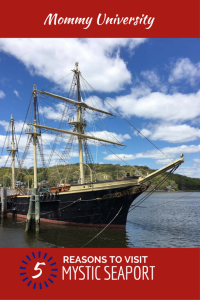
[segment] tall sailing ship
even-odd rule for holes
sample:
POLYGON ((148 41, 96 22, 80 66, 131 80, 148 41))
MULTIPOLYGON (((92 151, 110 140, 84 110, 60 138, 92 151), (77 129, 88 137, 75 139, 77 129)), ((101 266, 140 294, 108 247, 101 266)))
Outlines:
MULTIPOLYGON (((86 122, 83 117, 85 111, 91 111, 109 116, 115 116, 112 113, 86 104, 82 99, 82 92, 80 84, 80 78, 81 74, 78 68, 78 63, 76 63, 73 80, 73 85, 76 89, 77 100, 53 94, 49 92, 37 90, 35 84, 33 89, 34 109, 34 119, 33 123, 28 123, 29 129, 26 133, 29 139, 33 143, 34 163, 34 189, 38 191, 37 174, 37 149, 40 145, 39 139, 41 136, 41 130, 57 134, 74 136, 78 139, 79 161, 79 170, 80 174, 78 184, 72 185, 60 185, 50 188, 39 195, 40 209, 40 220, 68 224, 94 226, 104 226, 107 224, 114 226, 125 227, 128 213, 131 205, 136 198, 148 189, 153 178, 170 170, 176 169, 184 160, 183 155, 177 160, 145 177, 137 176, 127 176, 118 180, 109 180, 98 182, 93 175, 90 167, 91 174, 89 181, 85 179, 84 168, 84 155, 83 146, 86 145, 87 152, 87 140, 97 141, 102 144, 110 144, 119 146, 123 146, 121 143, 96 137, 91 134, 86 134, 86 122), (66 130, 61 127, 55 128, 42 125, 38 122, 38 95, 51 97, 73 105, 76 109, 76 120, 69 120, 68 124, 71 126, 71 130, 66 130)), ((31 196, 28 194, 19 194, 10 196, 8 205, 11 210, 16 212, 18 216, 25 217, 27 215, 31 196)), ((12 186, 15 187, 14 159, 17 150, 14 145, 14 139, 10 151, 12 155, 12 186)), ((11 119, 11 123, 15 122, 11 119)))

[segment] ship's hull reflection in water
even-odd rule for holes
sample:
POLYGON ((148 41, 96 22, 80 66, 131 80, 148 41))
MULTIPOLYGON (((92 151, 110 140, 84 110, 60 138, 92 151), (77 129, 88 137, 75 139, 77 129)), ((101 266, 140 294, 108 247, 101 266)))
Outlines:
MULTIPOLYGON (((70 248, 74 247, 77 248, 81 247, 85 244, 103 229, 100 227, 84 227, 78 226, 60 225, 45 223, 41 222, 39 235, 32 233, 26 234, 24 231, 25 225, 25 221, 18 219, 8 219, 6 220, 1 220, 0 237, 1 235, 0 247, 59 247, 70 248)), ((124 248, 128 247, 128 242, 127 233, 124 228, 107 228, 103 233, 86 246, 89 247, 102 247, 110 248, 114 247, 118 248, 119 247, 124 248)))

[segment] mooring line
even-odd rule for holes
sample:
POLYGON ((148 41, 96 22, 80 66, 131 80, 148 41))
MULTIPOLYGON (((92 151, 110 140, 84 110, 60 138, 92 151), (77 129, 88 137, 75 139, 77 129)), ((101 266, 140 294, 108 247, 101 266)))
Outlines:
POLYGON ((85 244, 80 248, 83 248, 87 245, 102 233, 114 220, 119 214, 123 207, 123 204, 122 206, 118 212, 115 216, 102 230, 90 240, 85 244))

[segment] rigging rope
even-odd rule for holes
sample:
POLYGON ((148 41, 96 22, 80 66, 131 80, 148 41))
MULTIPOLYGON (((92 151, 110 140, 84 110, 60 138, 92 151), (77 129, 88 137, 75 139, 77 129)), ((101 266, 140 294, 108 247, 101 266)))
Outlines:
MULTIPOLYGON (((105 132, 106 135, 109 140, 109 137, 107 133, 109 132, 109 133, 114 139, 115 140, 119 143, 120 143, 118 139, 114 136, 106 126, 102 120, 102 119, 99 114, 100 113, 94 112, 93 112, 92 116, 95 115, 99 120, 106 130, 108 132, 105 132)), ((92 97, 89 96, 89 92, 87 88, 87 86, 83 79, 82 78, 82 82, 83 82, 86 89, 86 91, 88 95, 88 97, 90 97, 93 105, 94 105, 95 108, 94 102, 93 104, 93 99, 96 103, 94 96, 90 96, 92 97)), ((95 125, 101 130, 102 130, 99 126, 95 125)), ((116 144, 115 147, 119 149, 116 144)), ((100 106, 99 108, 97 104, 97 108, 101 109, 100 108, 100 106)))
MULTIPOLYGON (((64 126, 64 124, 66 120, 64 118, 70 110, 70 106, 65 104, 64 105, 64 111, 62 115, 61 114, 61 119, 59 124, 59 128, 62 129, 64 126)), ((69 97, 72 92, 74 95, 74 88, 75 82, 74 80, 75 76, 74 78, 75 74, 73 77, 73 79, 70 89, 68 96, 69 97)), ((54 140, 54 141, 53 145, 52 150, 55 150, 58 139, 59 139, 57 135, 54 140)), ((48 165, 50 165, 53 154, 53 152, 51 151, 48 162, 48 165)), ((58 171, 59 175, 61 181, 61 179, 60 175, 59 171, 58 171)), ((57 169, 58 170, 58 167, 57 169)))
POLYGON ((129 211, 130 212, 137 207, 142 203, 148 198, 149 198, 150 195, 154 193, 155 190, 161 186, 163 182, 165 182, 167 178, 171 176, 171 174, 173 174, 178 167, 179 166, 175 166, 175 167, 171 169, 171 170, 157 185, 152 191, 148 192, 148 194, 146 195, 136 203, 130 206, 129 211))
POLYGON ((64 163, 67 164, 67 162, 54 150, 46 143, 45 143, 43 139, 41 138, 43 142, 44 142, 46 146, 50 148, 61 160, 63 160, 64 163))
MULTIPOLYGON (((73 73, 73 71, 71 72, 67 75, 63 77, 57 81, 52 84, 47 86, 47 84, 44 88, 48 87, 47 88, 54 85, 60 81, 67 77, 73 73)), ((43 91, 44 91, 44 89, 40 90, 43 91)))
MULTIPOLYGON (((101 145, 107 148, 107 150, 108 150, 116 156, 119 160, 123 161, 126 165, 130 167, 132 165, 130 165, 116 154, 108 147, 100 141, 98 141, 101 145)), ((88 134, 89 133, 94 137, 95 137, 91 132, 87 130, 88 134)))
POLYGON ((25 126, 26 119, 28 115, 29 109, 30 108, 33 97, 33 96, 32 94, 31 100, 30 100, 27 112, 25 118, 22 128, 18 141, 16 147, 19 148, 18 146, 21 138, 22 133, 24 129, 24 124, 25 126))
POLYGON ((1 168, 5 168, 9 159, 11 156, 11 151, 7 157, 6 161, 3 167, 1 168))
POLYGON ((83 248, 91 242, 103 232, 115 219, 119 214, 123 207, 123 204, 120 209, 115 216, 102 230, 90 240, 85 244, 80 248, 83 248))
POLYGON ((5 146, 6 140, 9 135, 8 135, 10 132, 10 128, 11 124, 10 122, 7 130, 6 137, 4 141, 3 147, 1 152, 0 159, 1 159, 3 151, 5 146))

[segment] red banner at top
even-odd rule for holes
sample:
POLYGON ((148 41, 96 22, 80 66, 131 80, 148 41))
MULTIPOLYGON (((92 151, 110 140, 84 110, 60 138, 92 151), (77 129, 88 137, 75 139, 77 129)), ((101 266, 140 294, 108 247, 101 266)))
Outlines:
POLYGON ((137 1, 133 0, 123 1, 107 1, 103 0, 96 2, 90 0, 84 1, 40 1, 28 2, 24 0, 18 1, 2 1, 1 8, 0 29, 1 27, 0 37, 82 37, 98 37, 102 38, 111 37, 178 37, 200 37, 200 0, 185 1, 181 0, 170 0, 166 1, 156 0, 149 0, 137 1))

